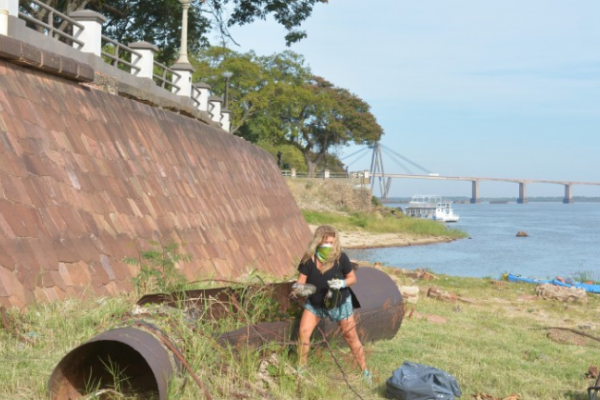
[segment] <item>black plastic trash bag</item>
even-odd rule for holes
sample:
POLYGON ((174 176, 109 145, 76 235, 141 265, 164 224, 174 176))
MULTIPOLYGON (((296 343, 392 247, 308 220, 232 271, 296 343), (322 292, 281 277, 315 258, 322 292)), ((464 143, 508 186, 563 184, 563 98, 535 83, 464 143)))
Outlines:
POLYGON ((386 390, 385 394, 387 399, 408 400, 453 400, 457 397, 461 397, 461 391, 455 378, 451 375, 443 371, 427 365, 419 364, 405 361, 401 367, 394 371, 392 375, 386 382, 386 390))

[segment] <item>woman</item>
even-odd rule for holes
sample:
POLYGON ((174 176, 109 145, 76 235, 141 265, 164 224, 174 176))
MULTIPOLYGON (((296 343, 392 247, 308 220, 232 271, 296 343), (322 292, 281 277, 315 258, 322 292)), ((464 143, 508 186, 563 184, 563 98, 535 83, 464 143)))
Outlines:
POLYGON ((339 323, 344 338, 348 344, 355 359, 362 370, 365 378, 370 381, 371 375, 367 369, 365 356, 362 345, 358 336, 353 315, 352 296, 348 287, 356 282, 356 276, 351 263, 346 254, 341 251, 338 233, 334 227, 327 225, 322 225, 316 230, 313 238, 298 267, 299 275, 297 282, 298 286, 309 284, 316 286, 316 291, 308 297, 305 303, 299 329, 299 368, 303 367, 307 361, 311 335, 319 322, 324 318, 328 318, 339 323))

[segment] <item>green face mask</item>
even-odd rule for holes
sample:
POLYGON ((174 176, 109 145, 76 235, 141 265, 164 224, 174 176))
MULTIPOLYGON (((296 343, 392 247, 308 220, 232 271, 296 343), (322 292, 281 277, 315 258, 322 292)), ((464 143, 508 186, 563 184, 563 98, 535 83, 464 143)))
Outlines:
POLYGON ((332 245, 327 243, 324 244, 320 245, 319 245, 316 250, 316 256, 320 262, 324 262, 328 259, 331 254, 332 249, 332 245))

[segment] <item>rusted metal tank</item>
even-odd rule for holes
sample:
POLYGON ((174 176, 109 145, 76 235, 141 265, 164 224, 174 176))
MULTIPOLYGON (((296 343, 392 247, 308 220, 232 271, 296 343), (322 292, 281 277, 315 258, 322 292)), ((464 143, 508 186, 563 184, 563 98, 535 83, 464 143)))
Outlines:
MULTIPOLYGON (((388 275, 376 269, 368 267, 361 267, 355 271, 357 278, 357 282, 352 289, 361 307, 355 310, 354 315, 357 325, 357 329, 362 342, 393 338, 400 328, 404 314, 403 300, 398 288, 388 275)), ((219 336, 218 342, 236 345, 244 344, 259 345, 269 341, 297 341, 299 319, 296 320, 256 324, 225 333, 219 336)), ((328 339, 339 337, 340 333, 337 323, 328 320, 324 320, 319 323, 314 335, 320 335, 321 330, 328 339)))
MULTIPOLYGON (((125 395, 135 394, 139 398, 152 398, 167 399, 168 384, 177 368, 177 362, 172 353, 163 346, 161 339, 141 327, 145 324, 140 322, 140 326, 114 329, 100 334, 69 352, 58 364, 51 375, 48 387, 48 397, 53 400, 77 399, 86 395, 105 392, 107 388, 119 387, 120 394, 125 395), (126 376, 128 382, 120 384, 114 380, 122 379, 126 376)), ((106 392, 106 398, 111 398, 110 392, 106 392)))
MULTIPOLYGON (((362 341, 370 341, 393 338, 400 328, 404 314, 404 306, 400 292, 392 279, 386 273, 374 268, 362 267, 355 270, 357 281, 352 289, 361 306, 353 312, 362 341)), ((292 283, 276 283, 260 288, 268 291, 270 297, 277 302, 281 315, 297 316, 296 317, 276 322, 266 322, 248 326, 232 331, 224 333, 218 337, 218 342, 238 345, 242 342, 254 345, 259 345, 269 341, 296 341, 298 334, 299 317, 302 310, 301 304, 290 299, 289 295, 292 290, 292 283)), ((173 294, 153 294, 142 297, 137 305, 160 304, 175 306, 198 307, 207 315, 217 319, 227 311, 230 301, 241 301, 240 291, 248 289, 235 289, 229 287, 217 289, 195 290, 173 294)), ((338 324, 326 319, 317 326, 329 337, 338 335, 338 324)))
MULTIPOLYGON (((53 372, 48 387, 51 400, 75 399, 90 392, 89 385, 100 387, 110 386, 114 375, 107 372, 107 365, 115 366, 122 371, 127 371, 131 391, 137 394, 152 393, 161 400, 166 400, 168 384, 177 367, 177 358, 172 353, 173 347, 166 348, 163 342, 167 338, 156 334, 157 329, 142 322, 134 326, 107 331, 69 352, 59 363, 53 372)), ((296 341, 302 306, 301 302, 290 298, 292 282, 188 291, 168 294, 153 294, 144 296, 136 303, 140 306, 155 304, 186 309, 189 315, 217 322, 227 313, 231 314, 231 307, 242 307, 252 291, 261 291, 262 296, 272 299, 277 308, 277 314, 283 319, 273 322, 264 322, 219 334, 217 338, 218 343, 239 346, 247 345, 258 346, 269 342, 292 343, 296 341)), ((358 332, 363 342, 394 338, 400 327, 404 313, 402 297, 396 285, 387 274, 371 267, 362 267, 356 270, 357 282, 352 289, 361 307, 355 310, 354 316, 356 320, 358 332)), ((322 320, 318 327, 330 340, 340 336, 337 323, 322 320)))

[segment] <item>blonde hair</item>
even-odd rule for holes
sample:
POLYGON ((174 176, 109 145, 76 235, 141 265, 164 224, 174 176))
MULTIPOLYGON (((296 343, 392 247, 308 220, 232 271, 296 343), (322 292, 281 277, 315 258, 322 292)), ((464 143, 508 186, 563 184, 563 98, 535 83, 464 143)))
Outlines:
POLYGON ((338 231, 333 226, 327 225, 322 225, 317 228, 311 241, 309 244, 307 249, 302 258, 301 263, 304 263, 313 257, 319 244, 327 237, 334 237, 334 241, 332 245, 332 249, 330 257, 322 264, 323 266, 322 272, 325 272, 332 268, 334 264, 338 261, 341 253, 341 248, 338 231))

